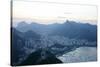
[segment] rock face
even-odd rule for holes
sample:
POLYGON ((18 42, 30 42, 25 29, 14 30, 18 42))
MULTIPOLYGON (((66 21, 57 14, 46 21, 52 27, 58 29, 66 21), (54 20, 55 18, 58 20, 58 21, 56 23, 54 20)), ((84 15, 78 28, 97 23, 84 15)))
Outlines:
POLYGON ((62 61, 60 61, 60 60, 55 57, 57 56, 55 56, 47 50, 43 49, 40 49, 30 54, 25 60, 21 62, 18 66, 29 65, 33 65, 46 64, 51 64, 62 63, 62 61))

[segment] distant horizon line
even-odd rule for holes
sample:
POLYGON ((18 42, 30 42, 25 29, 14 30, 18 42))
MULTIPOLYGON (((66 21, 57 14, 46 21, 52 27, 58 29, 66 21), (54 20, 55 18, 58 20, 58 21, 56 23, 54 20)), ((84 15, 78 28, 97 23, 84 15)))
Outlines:
POLYGON ((12 26, 17 27, 15 26, 19 26, 17 25, 21 23, 29 24, 32 24, 32 23, 35 24, 47 25, 60 24, 68 23, 72 23, 75 22, 73 23, 83 24, 96 25, 97 27, 97 24, 86 23, 82 23, 81 21, 69 20, 68 19, 66 20, 62 23, 57 23, 57 22, 46 24, 36 22, 32 21, 30 21, 30 23, 29 22, 24 20, 17 22, 16 21, 14 25, 14 22, 12 22, 12 26), (17 24, 16 24, 16 23, 17 23, 17 24))
POLYGON ((91 22, 90 24, 95 24, 96 26, 98 21, 99 20, 95 19, 90 20, 92 19, 88 19, 84 20, 86 19, 81 19, 69 18, 62 19, 56 20, 52 19, 54 20, 45 21, 44 19, 44 21, 35 19, 21 18, 12 17, 12 19, 13 23, 17 21, 19 22, 24 21, 33 22, 37 22, 35 23, 42 22, 39 24, 46 24, 44 23, 49 24, 53 24, 50 22, 55 22, 56 23, 61 22, 62 23, 66 21, 67 20, 71 21, 84 22, 88 23, 91 22))

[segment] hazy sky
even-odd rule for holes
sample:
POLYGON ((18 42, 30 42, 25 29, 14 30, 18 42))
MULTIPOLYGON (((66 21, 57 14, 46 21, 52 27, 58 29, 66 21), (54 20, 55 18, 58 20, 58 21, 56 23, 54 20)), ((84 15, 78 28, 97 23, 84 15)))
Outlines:
POLYGON ((60 4, 41 2, 36 2, 20 1, 14 0, 13 3, 13 20, 14 22, 22 20, 32 21, 43 24, 51 24, 56 22, 57 23, 63 23, 63 21, 68 20, 77 20, 87 22, 92 24, 96 24, 97 20, 97 7, 95 6, 84 5, 80 5, 64 4, 60 4))

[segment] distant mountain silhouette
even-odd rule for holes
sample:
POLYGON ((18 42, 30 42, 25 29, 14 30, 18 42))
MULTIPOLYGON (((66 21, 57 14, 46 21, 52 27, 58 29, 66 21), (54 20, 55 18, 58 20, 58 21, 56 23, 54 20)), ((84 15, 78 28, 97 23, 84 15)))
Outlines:
POLYGON ((96 25, 92 25, 87 23, 86 24, 80 23, 74 22, 76 21, 67 21, 69 20, 66 21, 62 24, 56 24, 58 23, 47 25, 40 24, 34 23, 29 24, 23 23, 19 23, 17 27, 15 28, 18 30, 23 32, 24 30, 24 32, 30 30, 34 31, 40 34, 45 33, 46 33, 53 36, 55 35, 64 36, 69 38, 84 39, 91 41, 97 41, 97 26, 96 25))
POLYGON ((34 31, 35 32, 41 32, 41 30, 43 30, 45 26, 41 24, 34 23, 34 22, 30 24, 28 24, 25 22, 20 22, 16 28, 18 30, 22 32, 26 32, 30 30, 34 31))
POLYGON ((50 52, 47 50, 44 49, 41 49, 37 50, 37 51, 30 54, 26 59, 27 60, 25 60, 18 65, 18 66, 29 65, 33 65, 46 64, 51 64, 62 63, 62 61, 60 61, 60 60, 55 57, 57 56, 55 56, 50 52))
POLYGON ((64 36, 70 38, 80 39, 84 39, 90 41, 97 41, 97 26, 96 25, 92 25, 88 24, 77 23, 73 21, 66 21, 65 23, 60 25, 56 26, 56 28, 54 28, 51 34, 52 35, 57 35, 64 36))

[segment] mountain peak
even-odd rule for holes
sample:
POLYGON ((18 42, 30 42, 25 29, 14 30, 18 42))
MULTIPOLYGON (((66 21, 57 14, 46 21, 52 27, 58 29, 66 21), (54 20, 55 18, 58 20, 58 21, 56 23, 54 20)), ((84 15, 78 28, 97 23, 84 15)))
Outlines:
POLYGON ((22 21, 18 23, 17 27, 22 27, 27 25, 28 24, 24 21, 22 21))

